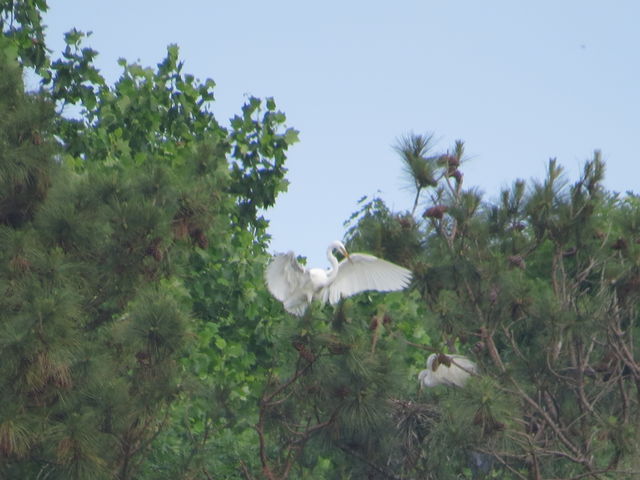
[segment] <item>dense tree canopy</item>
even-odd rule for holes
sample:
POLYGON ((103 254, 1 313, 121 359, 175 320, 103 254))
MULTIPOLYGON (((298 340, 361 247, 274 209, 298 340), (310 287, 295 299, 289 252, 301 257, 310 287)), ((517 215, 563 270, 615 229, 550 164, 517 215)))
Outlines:
MULTIPOLYGON (((605 164, 597 151, 572 183, 553 159, 541 181, 518 180, 490 201, 464 183, 464 144, 458 141, 449 152, 434 152, 431 135, 408 135, 395 148, 416 198, 410 211, 393 212, 379 198, 364 199, 347 223, 347 247, 377 255, 412 269, 415 279, 409 290, 387 294, 365 292, 334 307, 314 305, 302 319, 291 316, 267 292, 263 280, 269 239, 262 213, 286 187, 286 151, 298 138, 272 99, 250 99, 226 127, 213 114, 214 84, 184 73, 177 46, 168 46, 166 58, 153 69, 121 61, 122 76, 110 86, 92 63, 97 53, 84 45, 86 35, 75 30, 66 34, 67 50, 52 60, 44 42, 41 17, 47 2, 0 1, 0 259, 0 477, 9 478, 83 479, 338 478, 406 479, 483 478, 527 479, 636 478, 640 473, 640 364, 637 358, 640 273, 640 199, 632 193, 621 195, 603 188, 605 164), (479 366, 463 387, 420 387, 417 377, 430 353, 465 355, 479 366), (21 79, 28 68, 43 80, 40 92, 26 93, 21 79), (73 117, 64 113, 75 104, 73 117)), ((452 359, 437 355, 441 366, 452 359)))

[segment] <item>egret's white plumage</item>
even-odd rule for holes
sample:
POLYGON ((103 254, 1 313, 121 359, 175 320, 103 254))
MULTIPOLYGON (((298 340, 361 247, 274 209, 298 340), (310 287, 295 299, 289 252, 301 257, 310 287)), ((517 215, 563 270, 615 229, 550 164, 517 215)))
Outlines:
POLYGON ((326 270, 318 268, 305 268, 297 260, 293 252, 276 255, 266 269, 265 275, 267 286, 272 295, 283 303, 285 310, 301 317, 314 299, 335 305, 342 299, 367 290, 388 291, 402 290, 409 285, 412 275, 409 270, 371 255, 359 253, 348 254, 344 245, 339 241, 334 241, 328 247, 326 255, 332 267, 326 270), (336 249, 346 257, 339 263, 332 252, 336 249))
POLYGON ((426 363, 427 369, 423 370, 419 373, 419 382, 426 387, 434 387, 440 385, 463 387, 466 382, 472 374, 478 374, 478 367, 474 362, 463 356, 457 355, 446 355, 433 353, 429 356, 426 363))

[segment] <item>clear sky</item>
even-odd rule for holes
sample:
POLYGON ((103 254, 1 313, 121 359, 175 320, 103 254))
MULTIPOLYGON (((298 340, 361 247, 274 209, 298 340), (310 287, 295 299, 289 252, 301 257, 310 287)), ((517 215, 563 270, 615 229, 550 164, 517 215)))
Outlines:
POLYGON ((440 150, 447 150, 457 138, 464 140, 469 161, 463 167, 466 186, 478 186, 490 200, 517 178, 542 178, 548 159, 555 156, 566 169, 570 179, 575 179, 583 161, 600 148, 607 163, 606 187, 618 191, 640 191, 640 165, 636 143, 640 137, 640 3, 636 0, 442 1, 269 1, 66 0, 52 1, 46 19, 49 45, 57 56, 63 47, 63 33, 73 27, 93 33, 87 44, 100 52, 96 63, 110 82, 119 78, 118 57, 149 66, 163 60, 168 43, 178 43, 186 72, 217 82, 214 112, 222 124, 239 111, 246 95, 273 96, 292 126, 301 131, 300 142, 289 151, 289 191, 279 197, 275 208, 267 212, 274 251, 293 250, 308 257, 311 266, 325 266, 324 252, 328 243, 344 235, 343 221, 357 208, 358 198, 378 193, 395 210, 409 209, 413 201, 398 156, 391 148, 399 136, 409 133, 434 132, 440 150))

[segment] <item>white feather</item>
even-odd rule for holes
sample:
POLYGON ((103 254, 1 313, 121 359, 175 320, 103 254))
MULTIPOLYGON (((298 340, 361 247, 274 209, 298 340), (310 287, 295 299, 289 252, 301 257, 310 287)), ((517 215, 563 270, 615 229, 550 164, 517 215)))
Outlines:
POLYGON ((322 302, 328 301, 333 305, 337 304, 340 300, 364 291, 372 290, 384 292, 402 290, 409 285, 412 275, 409 270, 387 261, 368 254, 353 253, 338 264, 338 273, 334 281, 321 290, 322 302))
POLYGON ((275 255, 266 270, 265 275, 268 288, 272 295, 277 299, 281 301, 285 301, 290 296, 292 292, 299 288, 305 280, 305 269, 298 263, 293 252, 289 252, 286 254, 275 255))
POLYGON ((275 255, 265 271, 265 279, 269 290, 275 298, 281 301, 288 312, 299 316, 303 315, 310 303, 315 299, 324 303, 328 301, 334 306, 342 299, 367 290, 392 291, 404 289, 409 285, 412 275, 410 271, 392 263, 367 254, 351 254, 339 264, 332 251, 336 249, 347 255, 344 245, 338 241, 331 244, 327 250, 327 257, 332 265, 331 269, 305 268, 297 260, 293 252, 275 255))
POLYGON ((426 387, 434 387, 440 385, 463 387, 472 374, 478 374, 478 367, 474 362, 463 356, 457 355, 445 355, 451 363, 450 367, 441 362, 434 365, 435 360, 439 356, 436 354, 431 354, 428 358, 426 363, 427 369, 423 370, 419 373, 419 381, 426 387))

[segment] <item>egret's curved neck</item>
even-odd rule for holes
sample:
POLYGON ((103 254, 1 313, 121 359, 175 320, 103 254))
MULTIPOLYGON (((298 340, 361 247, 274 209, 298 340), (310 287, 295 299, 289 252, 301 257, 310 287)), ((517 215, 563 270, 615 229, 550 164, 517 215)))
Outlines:
POLYGON ((330 245, 327 249, 327 258, 330 262, 331 266, 327 273, 327 280, 330 284, 336 277, 338 273, 338 266, 339 264, 337 258, 334 256, 333 251, 334 247, 330 245))

